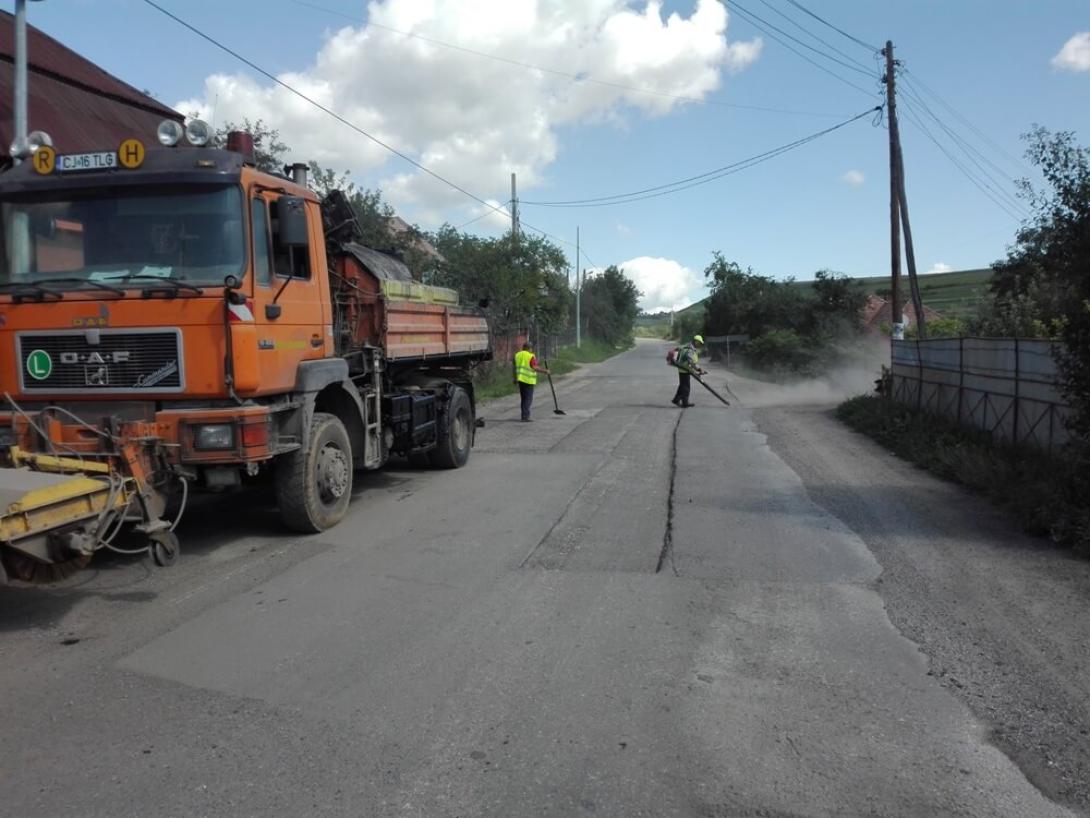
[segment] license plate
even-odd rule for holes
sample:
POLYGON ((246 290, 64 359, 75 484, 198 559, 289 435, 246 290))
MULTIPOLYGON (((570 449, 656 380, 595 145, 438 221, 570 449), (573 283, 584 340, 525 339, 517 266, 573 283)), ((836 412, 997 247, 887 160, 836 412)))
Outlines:
POLYGON ((62 172, 85 171, 108 169, 117 167, 117 153, 112 152, 99 152, 56 156, 56 168, 62 172))

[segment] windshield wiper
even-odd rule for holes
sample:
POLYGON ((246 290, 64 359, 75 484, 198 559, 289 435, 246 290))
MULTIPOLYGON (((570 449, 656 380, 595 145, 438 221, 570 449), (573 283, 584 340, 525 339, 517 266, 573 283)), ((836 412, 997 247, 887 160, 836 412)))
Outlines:
POLYGON ((145 286, 142 290, 142 295, 147 298, 157 292, 164 292, 173 297, 183 290, 197 294, 203 294, 203 290, 199 287, 180 281, 174 278, 142 273, 131 273, 118 276, 109 276, 108 281, 153 281, 163 286, 145 286))
POLYGON ((39 284, 86 284, 98 289, 124 296, 125 291, 121 289, 95 280, 76 277, 56 277, 58 278, 39 279, 34 283, 39 284))
POLYGON ((0 292, 11 292, 14 303, 20 303, 25 300, 35 300, 41 302, 45 300, 47 296, 53 296, 58 301, 64 298, 63 293, 52 290, 32 282, 8 282, 0 284, 0 292))

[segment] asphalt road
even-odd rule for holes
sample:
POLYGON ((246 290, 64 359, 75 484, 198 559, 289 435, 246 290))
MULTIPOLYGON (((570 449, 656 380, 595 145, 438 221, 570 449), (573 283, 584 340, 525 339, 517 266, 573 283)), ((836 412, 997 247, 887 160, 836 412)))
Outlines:
POLYGON ((1004 520, 975 499, 932 480, 836 425, 825 410, 785 406, 802 394, 732 379, 744 406, 726 409, 694 384, 695 409, 677 410, 668 403, 676 379, 663 360, 665 343, 641 342, 635 350, 557 383, 564 416, 552 415, 547 387, 539 388, 534 424, 520 424, 514 398, 490 404, 471 463, 456 473, 393 468, 362 478, 348 520, 316 538, 286 535, 259 496, 223 497, 197 504, 180 531, 186 552, 178 567, 161 571, 132 558, 110 557, 62 587, 0 592, 0 678, 4 715, 0 746, 0 813, 16 816, 808 816, 901 815, 1052 816, 1087 809, 1087 654, 1085 618, 1090 565, 1010 533, 1004 520))

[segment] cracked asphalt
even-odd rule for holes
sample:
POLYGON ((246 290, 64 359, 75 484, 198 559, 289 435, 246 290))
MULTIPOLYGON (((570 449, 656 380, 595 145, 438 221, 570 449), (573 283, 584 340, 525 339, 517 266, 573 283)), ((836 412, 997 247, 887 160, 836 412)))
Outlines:
POLYGON ((315 538, 286 534, 264 499, 254 494, 203 499, 179 530, 185 552, 177 568, 159 571, 134 558, 106 557, 64 586, 0 592, 0 674, 6 711, 0 754, 0 803, 5 814, 111 816, 865 816, 1055 816, 1086 812, 1087 647, 1083 622, 1090 576, 1087 563, 1010 531, 1000 512, 901 463, 834 423, 826 408, 779 405, 776 387, 731 379, 742 405, 728 409, 694 386, 695 409, 670 406, 675 381, 662 342, 644 341, 631 351, 557 382, 564 417, 552 414, 547 388, 539 389, 533 424, 520 424, 514 398, 488 404, 472 461, 460 472, 419 471, 401 465, 361 478, 348 520, 315 538))

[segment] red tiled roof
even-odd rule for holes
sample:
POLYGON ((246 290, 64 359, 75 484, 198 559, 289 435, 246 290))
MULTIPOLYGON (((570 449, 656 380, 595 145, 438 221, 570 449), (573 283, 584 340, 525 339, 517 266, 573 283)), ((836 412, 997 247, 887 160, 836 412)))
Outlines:
MULTIPOLYGON (((59 152, 67 152, 109 148, 130 137, 153 139, 158 123, 167 118, 183 121, 182 115, 115 77, 32 26, 27 25, 28 80, 28 121, 30 130, 43 130, 50 134, 59 152)), ((5 155, 12 140, 12 106, 14 34, 14 16, 7 12, 0 12, 0 155, 5 155)))

